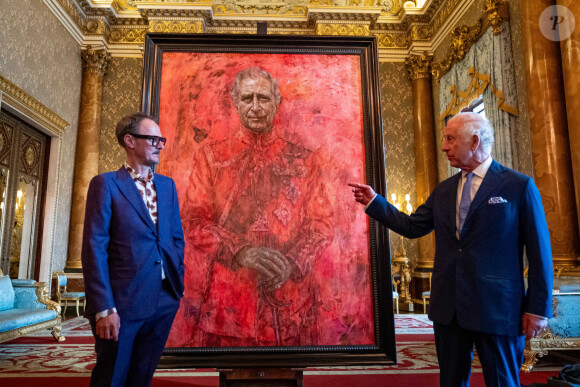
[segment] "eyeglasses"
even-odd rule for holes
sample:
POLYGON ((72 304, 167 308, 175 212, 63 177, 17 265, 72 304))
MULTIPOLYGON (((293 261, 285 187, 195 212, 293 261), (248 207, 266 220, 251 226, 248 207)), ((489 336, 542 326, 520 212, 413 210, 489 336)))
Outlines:
POLYGON ((166 143, 166 138, 157 136, 147 135, 142 135, 140 134, 128 133, 132 136, 136 138, 143 139, 147 139, 151 141, 151 146, 156 147, 161 143, 162 143, 164 147, 166 143))

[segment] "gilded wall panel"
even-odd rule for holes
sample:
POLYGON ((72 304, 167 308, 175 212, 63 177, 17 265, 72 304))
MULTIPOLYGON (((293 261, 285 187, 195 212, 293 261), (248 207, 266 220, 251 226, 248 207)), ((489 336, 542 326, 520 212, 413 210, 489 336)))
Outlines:
MULTIPOLYGON (((411 82, 408 77, 404 63, 382 62, 380 66, 381 98, 383 120, 384 142, 387 185, 387 193, 390 199, 392 192, 399 197, 410 193, 412 206, 416 207, 416 184, 414 150, 413 108, 411 82)), ((412 262, 416 261, 418 254, 417 241, 404 239, 405 247, 412 262)), ((391 252, 394 257, 401 248, 401 240, 398 234, 391 232, 391 252)))
POLYGON ((44 4, 36 0, 2 0, 2 8, 0 17, 0 74, 18 86, 65 120, 71 124, 63 134, 60 159, 61 167, 59 174, 57 214, 55 225, 55 234, 53 250, 53 269, 63 269, 65 264, 68 236, 71 196, 79 106, 82 71, 79 45, 44 4), (22 15, 27 15, 26 21, 22 20, 22 15))
POLYGON ((143 60, 138 58, 123 58, 113 57, 109 65, 109 68, 104 78, 101 129, 101 133, 99 147, 99 173, 101 173, 117 170, 125 160, 125 154, 122 148, 118 144, 115 135, 115 127, 120 118, 128 114, 136 112, 140 110, 141 91, 141 84, 143 60))

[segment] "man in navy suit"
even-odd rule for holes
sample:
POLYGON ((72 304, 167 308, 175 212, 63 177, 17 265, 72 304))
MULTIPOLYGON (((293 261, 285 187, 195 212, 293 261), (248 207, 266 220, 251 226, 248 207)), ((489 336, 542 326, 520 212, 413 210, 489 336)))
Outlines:
POLYGON ((87 302, 85 313, 91 324, 94 336, 97 361, 91 377, 91 386, 149 386, 165 345, 184 290, 183 279, 184 240, 175 185, 172 179, 153 173, 152 167, 159 162, 159 154, 166 142, 153 118, 139 112, 121 119, 116 128, 117 141, 126 151, 126 163, 118 170, 93 177, 88 190, 82 250, 82 261, 87 302))
POLYGON ((424 204, 409 216, 399 211, 369 186, 360 184, 352 184, 355 200, 365 205, 367 214, 394 231, 408 238, 418 238, 435 230, 436 248, 432 280, 429 317, 433 322, 440 373, 441 386, 469 386, 474 344, 481 362, 486 386, 520 386, 518 374, 523 360, 524 340, 537 336, 547 326, 547 318, 551 316, 553 271, 550 238, 539 192, 531 178, 502 166, 490 157, 494 137, 493 129, 486 118, 474 113, 461 113, 451 119, 445 128, 442 149, 453 167, 461 168, 461 172, 439 184, 424 204), (529 266, 527 291, 524 282, 524 246, 529 266))

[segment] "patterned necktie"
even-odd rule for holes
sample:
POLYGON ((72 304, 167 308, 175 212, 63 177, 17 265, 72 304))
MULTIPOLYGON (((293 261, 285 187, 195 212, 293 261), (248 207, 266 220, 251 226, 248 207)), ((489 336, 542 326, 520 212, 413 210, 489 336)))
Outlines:
POLYGON ((471 203, 471 194, 470 194, 472 182, 473 173, 469 172, 466 176, 466 180, 463 186, 461 199, 459 206, 459 232, 461 233, 464 223, 466 217, 471 203))

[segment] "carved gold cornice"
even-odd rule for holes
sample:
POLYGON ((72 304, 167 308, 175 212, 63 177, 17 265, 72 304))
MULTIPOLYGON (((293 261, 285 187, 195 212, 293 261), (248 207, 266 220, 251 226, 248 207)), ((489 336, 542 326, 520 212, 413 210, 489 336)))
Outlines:
POLYGON ((377 38, 379 48, 408 48, 410 43, 407 35, 403 33, 376 33, 374 34, 377 38))
POLYGON ((431 29, 434 33, 438 31, 447 21, 449 17, 452 13, 457 7, 459 3, 464 0, 448 0, 442 4, 438 12, 432 21, 431 25, 431 29))
POLYGON ((502 25, 504 21, 509 20, 509 12, 508 5, 502 0, 485 0, 484 6, 484 10, 490 23, 493 33, 497 35, 502 32, 502 25))
POLYGON ((425 78, 430 79, 430 66, 434 57, 425 53, 421 55, 412 55, 407 58, 405 62, 409 77, 412 80, 422 79, 425 78))
POLYGON ((482 35, 491 27, 494 34, 499 34, 502 30, 502 23, 509 19, 508 5, 502 0, 485 0, 483 11, 487 17, 482 17, 473 26, 462 25, 457 27, 452 30, 451 35, 452 40, 444 60, 440 63, 434 63, 432 67, 432 71, 435 78, 439 79, 448 72, 451 67, 456 63, 464 59, 466 54, 482 35))
POLYGON ((249 0, 223 0, 218 4, 214 5, 214 12, 216 15, 225 14, 255 14, 270 15, 274 14, 281 15, 304 15, 307 11, 307 5, 311 2, 308 0, 296 0, 274 1, 266 1, 260 2, 249 0))
POLYGON ((453 8, 464 0, 429 0, 419 8, 416 1, 396 0, 178 0, 43 0, 82 46, 104 46, 113 56, 141 56, 146 32, 221 33, 246 33, 255 34, 257 22, 267 22, 268 33, 293 34, 299 35, 308 34, 352 36, 377 36, 379 43, 379 54, 380 58, 395 57, 402 61, 412 49, 433 51, 429 47, 435 31, 453 14, 453 8))
POLYGON ((12 106, 37 122, 42 126, 50 130, 55 134, 60 136, 69 125, 69 123, 33 97, 1 75, 0 76, 0 92, 1 96, 0 101, 12 106))
POLYGON ((83 66, 83 70, 98 75, 104 75, 106 71, 111 58, 110 54, 107 53, 105 49, 101 49, 97 50, 92 48, 91 46, 87 46, 87 48, 81 51, 82 62, 83 66))
POLYGON ((316 34, 319 35, 349 36, 370 36, 369 25, 345 24, 331 24, 321 23, 316 26, 316 34))
POLYGON ((475 25, 469 26, 464 25, 454 28, 451 34, 452 38, 446 58, 440 63, 433 63, 432 68, 432 72, 435 78, 438 79, 446 73, 454 64, 463 60, 471 47, 479 38, 482 32, 483 24, 483 20, 479 19, 475 25))
POLYGON ((145 35, 149 30, 145 27, 137 27, 135 28, 112 28, 109 37, 109 42, 119 44, 127 44, 144 43, 145 39, 145 35))
POLYGON ((431 28, 429 25, 416 25, 412 26, 409 33, 410 35, 410 39, 414 41, 421 40, 428 40, 432 37, 432 33, 431 28))
MULTIPOLYGON (((204 27, 202 21, 181 21, 177 20, 173 21, 160 20, 150 21, 149 28, 149 32, 162 33, 200 33, 204 32, 204 27)), ((144 34, 143 37, 144 40, 144 34)))

